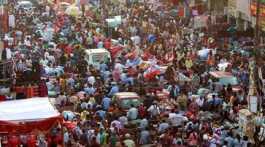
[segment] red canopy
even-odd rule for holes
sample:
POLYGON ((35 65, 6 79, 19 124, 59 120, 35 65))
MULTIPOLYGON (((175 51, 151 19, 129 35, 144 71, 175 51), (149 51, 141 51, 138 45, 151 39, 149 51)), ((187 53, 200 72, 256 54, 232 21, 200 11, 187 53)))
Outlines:
POLYGON ((17 124, 6 121, 0 121, 0 133, 8 133, 21 134, 30 133, 37 130, 40 131, 44 132, 48 131, 55 125, 63 121, 61 117, 53 117, 55 118, 50 118, 38 121, 29 122, 21 123, 17 124))
POLYGON ((48 131, 54 126, 62 122, 62 117, 61 115, 52 104, 50 99, 48 98, 32 98, 30 99, 8 101, 0 102, 0 133, 22 134, 29 133, 37 131, 41 131, 44 132, 48 131))

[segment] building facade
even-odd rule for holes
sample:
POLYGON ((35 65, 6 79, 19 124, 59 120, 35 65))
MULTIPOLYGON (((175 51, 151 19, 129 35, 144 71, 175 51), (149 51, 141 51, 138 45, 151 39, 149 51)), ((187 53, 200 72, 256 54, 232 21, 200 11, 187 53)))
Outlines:
MULTIPOLYGON (((256 22, 256 17, 257 5, 256 0, 228 0, 228 4, 226 9, 227 11, 228 21, 230 21, 233 19, 235 20, 237 28, 240 30, 244 30, 248 28, 249 27, 255 28, 256 22)), ((265 31, 265 0, 260 0, 260 26, 262 31, 265 31)))

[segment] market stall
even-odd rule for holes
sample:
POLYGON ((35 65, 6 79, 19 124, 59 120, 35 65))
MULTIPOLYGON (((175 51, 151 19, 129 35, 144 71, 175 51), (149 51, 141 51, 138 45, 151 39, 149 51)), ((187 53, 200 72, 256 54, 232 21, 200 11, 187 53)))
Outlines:
POLYGON ((59 123, 61 123, 61 116, 59 112, 57 110, 52 104, 51 100, 48 98, 31 98, 33 99, 18 100, 1 102, 0 105, 0 133, 12 133, 16 134, 29 133, 35 131, 41 131, 45 132, 49 130, 54 126, 59 123))

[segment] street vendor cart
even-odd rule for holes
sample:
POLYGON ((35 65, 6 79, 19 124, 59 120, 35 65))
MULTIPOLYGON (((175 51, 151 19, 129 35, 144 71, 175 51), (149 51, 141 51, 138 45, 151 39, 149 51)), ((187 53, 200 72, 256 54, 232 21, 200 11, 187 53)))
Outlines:
POLYGON ((239 110, 239 128, 241 132, 241 135, 244 136, 248 136, 250 140, 254 142, 254 138, 255 126, 253 119, 253 114, 247 109, 243 109, 239 110))

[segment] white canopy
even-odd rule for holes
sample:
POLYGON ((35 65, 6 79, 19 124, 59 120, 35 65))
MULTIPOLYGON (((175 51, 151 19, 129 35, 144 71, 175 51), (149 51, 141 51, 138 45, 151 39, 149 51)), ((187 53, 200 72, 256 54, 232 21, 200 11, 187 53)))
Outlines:
POLYGON ((60 116, 60 114, 57 110, 52 104, 49 98, 42 98, 36 97, 38 98, 34 98, 21 100, 8 101, 0 102, 0 121, 10 121, 14 122, 31 121, 41 120, 49 118, 56 117, 60 116))

